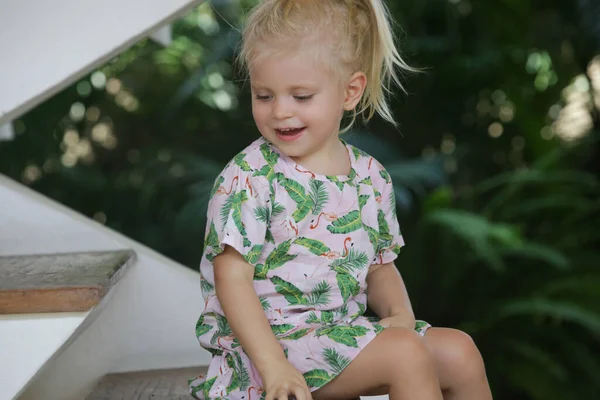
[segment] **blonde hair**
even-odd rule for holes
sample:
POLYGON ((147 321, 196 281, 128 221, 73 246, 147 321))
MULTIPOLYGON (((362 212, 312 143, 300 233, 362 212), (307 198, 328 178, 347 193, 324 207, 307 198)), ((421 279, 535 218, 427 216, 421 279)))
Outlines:
POLYGON ((261 57, 278 52, 293 51, 306 44, 317 45, 314 49, 314 58, 320 62, 329 61, 331 71, 342 71, 349 78, 353 73, 361 71, 367 76, 367 82, 365 91, 357 107, 353 110, 352 120, 346 130, 353 124, 358 114, 362 114, 366 122, 376 113, 395 126, 396 124, 387 102, 391 84, 395 83, 404 92, 397 70, 416 72, 417 70, 409 66, 401 57, 395 45, 390 14, 382 0, 261 0, 249 13, 243 33, 240 60, 249 71, 261 57))

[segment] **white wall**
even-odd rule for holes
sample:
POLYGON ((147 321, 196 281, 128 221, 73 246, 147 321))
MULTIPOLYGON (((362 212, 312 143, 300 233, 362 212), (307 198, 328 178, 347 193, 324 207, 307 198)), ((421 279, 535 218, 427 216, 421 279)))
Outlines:
POLYGON ((0 0, 0 103, 0 125, 17 117, 72 83, 166 23, 184 14, 204 0, 55 0, 51 1, 29 0, 0 0))
MULTIPOLYGON (((53 252, 66 252, 110 250, 129 248, 137 253, 137 260, 111 293, 112 299, 103 303, 100 309, 88 318, 89 327, 67 346, 63 346, 66 336, 75 332, 78 324, 67 324, 73 315, 41 316, 33 322, 24 316, 19 327, 18 317, 5 317, 0 320, 0 334, 18 331, 22 333, 18 338, 13 338, 10 347, 0 339, 0 399, 4 398, 3 378, 7 377, 19 381, 28 380, 44 361, 48 363, 22 398, 78 398, 74 397, 52 397, 52 390, 61 382, 61 394, 66 396, 70 383, 74 385, 92 380, 108 372, 207 365, 210 355, 199 347, 194 334, 194 326, 203 306, 198 273, 182 266, 139 244, 0 175, 0 255, 37 254, 53 252), (35 348, 31 343, 40 343, 40 336, 51 331, 57 340, 35 348), (16 366, 9 361, 20 358, 22 363, 16 366), (25 329, 32 323, 37 325, 36 330, 25 329), (28 354, 37 350, 36 358, 28 354)), ((78 395, 81 386, 71 388, 78 395)))

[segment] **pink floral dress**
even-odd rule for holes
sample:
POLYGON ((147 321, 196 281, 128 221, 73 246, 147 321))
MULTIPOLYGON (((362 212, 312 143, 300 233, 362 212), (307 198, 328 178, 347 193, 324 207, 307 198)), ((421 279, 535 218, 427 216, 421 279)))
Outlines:
MULTIPOLYGON (((254 269, 254 287, 273 331, 290 363, 302 373, 310 389, 315 391, 337 376, 383 328, 363 315, 367 306, 366 277, 370 265, 392 262, 404 244, 396 217, 394 193, 390 175, 376 160, 353 146, 347 145, 352 168, 348 176, 323 176, 307 171, 272 145, 261 137, 234 158, 225 168, 214 184, 209 205, 206 238, 200 268, 205 307, 196 327, 196 334, 201 346, 214 354, 207 374, 190 380, 191 394, 199 399, 251 400, 265 397, 260 376, 232 333, 216 296, 214 286, 213 259, 228 245, 236 249, 254 269)), ((419 320, 417 330, 423 334, 430 325, 419 320)))

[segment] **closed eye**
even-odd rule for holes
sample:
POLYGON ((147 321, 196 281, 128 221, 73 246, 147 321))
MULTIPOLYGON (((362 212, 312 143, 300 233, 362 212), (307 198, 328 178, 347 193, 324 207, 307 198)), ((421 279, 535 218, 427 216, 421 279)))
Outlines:
POLYGON ((271 99, 271 96, 269 95, 257 95, 254 97, 258 100, 263 101, 267 101, 271 99))
POLYGON ((300 102, 304 102, 309 100, 313 98, 313 95, 308 95, 304 96, 294 96, 295 99, 300 102))

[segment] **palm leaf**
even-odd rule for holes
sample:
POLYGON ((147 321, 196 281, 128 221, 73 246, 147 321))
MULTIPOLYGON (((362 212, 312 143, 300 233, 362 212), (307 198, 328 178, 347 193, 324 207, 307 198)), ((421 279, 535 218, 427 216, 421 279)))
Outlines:
POLYGON ((323 208, 329 200, 329 195, 325 187, 324 182, 315 179, 311 179, 309 183, 310 190, 310 194, 311 214, 315 215, 319 214, 323 209, 323 208))
POLYGON ((284 296, 290 305, 295 305, 304 304, 305 302, 302 291, 292 284, 288 282, 277 276, 275 276, 269 279, 275 286, 276 291, 280 294, 284 296))
POLYGON ((268 207, 264 206, 259 206, 254 209, 254 215, 258 221, 262 222, 263 223, 268 224, 270 220, 270 211, 268 207))
POLYGON ((347 272, 351 271, 358 270, 368 267, 369 261, 367 253, 358 251, 353 248, 350 248, 346 257, 342 259, 337 259, 329 266, 333 269, 338 270, 342 270, 347 272))
POLYGON ((278 268, 282 266, 286 263, 295 259, 298 256, 296 255, 287 254, 291 246, 292 242, 291 240, 286 240, 288 241, 283 242, 272 251, 267 258, 265 262, 266 269, 272 270, 278 268))
POLYGON ((315 285, 311 292, 306 301, 306 305, 311 306, 321 306, 325 305, 329 302, 329 298, 331 287, 326 281, 321 281, 315 285))
POLYGON ((249 172, 253 170, 252 169, 248 163, 249 162, 245 161, 246 155, 245 153, 238 153, 234 158, 234 163, 238 166, 239 166, 241 170, 245 172, 249 172))
POLYGON ((334 349, 332 348, 325 348, 323 351, 323 356, 331 368, 335 375, 339 375, 350 363, 351 359, 343 356, 334 349))
POLYGON ((359 282, 351 275, 344 270, 339 269, 339 266, 336 270, 336 280, 342 296, 345 302, 352 296, 358 295, 360 288, 359 282))
POLYGON ((314 387, 319 388, 323 386, 331 380, 332 378, 327 371, 320 369, 315 369, 310 371, 303 374, 306 383, 309 388, 314 387))
POLYGON ((331 224, 327 226, 328 231, 335 234, 346 234, 357 230, 361 228, 363 224, 360 217, 360 212, 357 210, 350 212, 344 216, 332 222, 331 224))
POLYGON ((298 237, 293 243, 302 246, 306 248, 313 254, 320 256, 330 251, 330 248, 328 247, 321 241, 304 237, 298 237))

